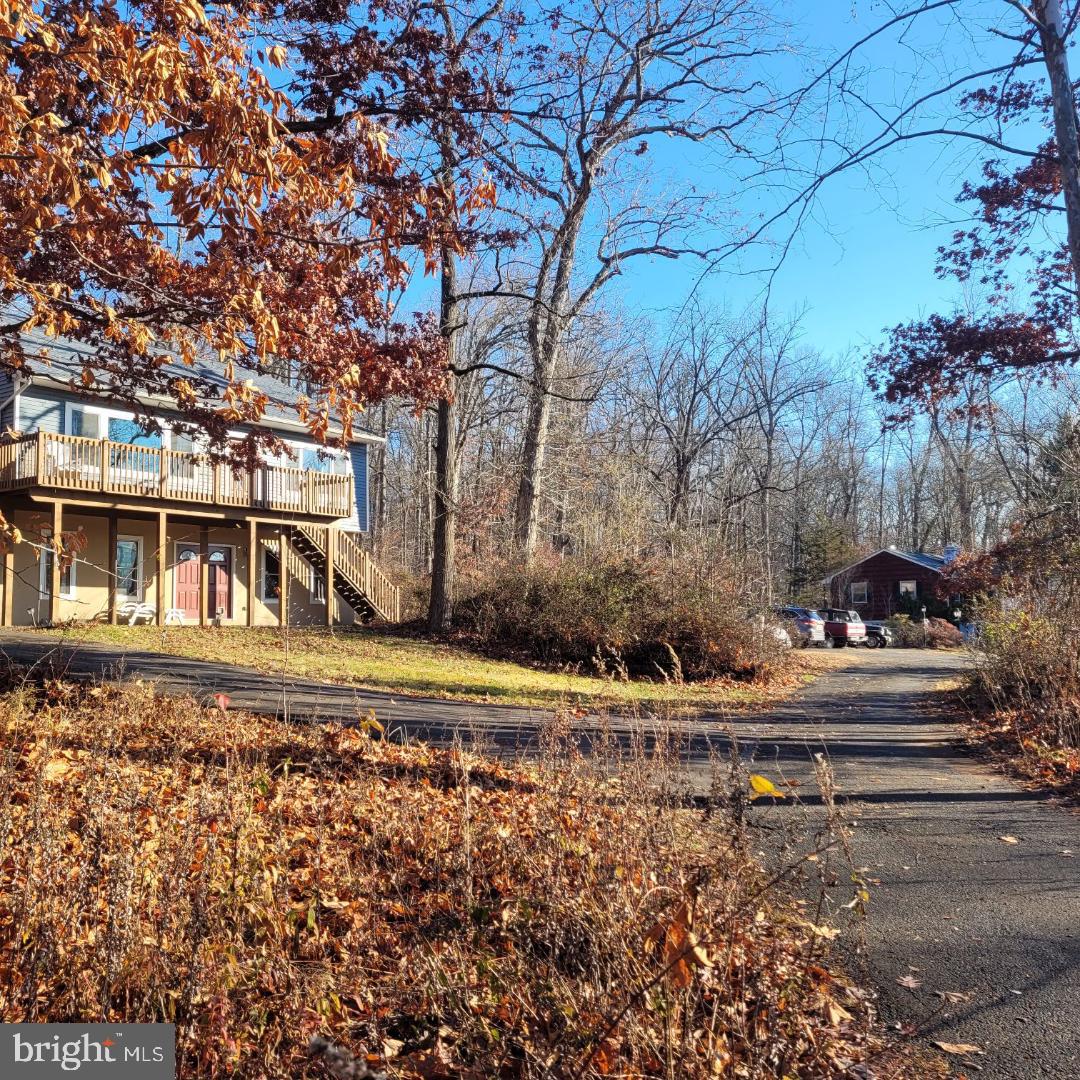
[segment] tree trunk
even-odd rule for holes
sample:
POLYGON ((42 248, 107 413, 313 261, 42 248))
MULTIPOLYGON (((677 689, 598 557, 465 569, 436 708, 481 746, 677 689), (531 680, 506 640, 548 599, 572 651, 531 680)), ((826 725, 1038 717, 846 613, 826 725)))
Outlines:
POLYGON ((550 423, 551 399, 549 392, 545 389, 534 387, 530 396, 529 412, 523 445, 522 468, 515 508, 515 539, 519 554, 526 563, 530 562, 535 554, 539 524, 539 507, 540 487, 546 453, 550 423))
POLYGON ((1055 137, 1066 215, 1068 243, 1075 280, 1080 284, 1080 139, 1078 135, 1076 104, 1068 69, 1064 27, 1059 0, 1033 0, 1032 9, 1038 20, 1040 38, 1046 67, 1050 81, 1055 137))
POLYGON ((459 328, 455 255, 444 248, 442 259, 440 329, 446 344, 449 380, 445 396, 438 403, 435 465, 432 575, 427 627, 431 633, 442 633, 450 628, 453 612, 456 565, 456 532, 459 472, 457 413, 454 397, 456 378, 454 374, 456 347, 459 328))

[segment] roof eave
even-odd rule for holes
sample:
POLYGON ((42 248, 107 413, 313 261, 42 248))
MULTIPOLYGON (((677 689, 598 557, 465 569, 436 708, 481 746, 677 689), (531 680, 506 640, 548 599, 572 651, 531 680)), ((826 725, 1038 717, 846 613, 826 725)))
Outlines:
POLYGON ((834 572, 822 580, 821 584, 826 585, 839 576, 867 561, 882 554, 892 555, 905 560, 912 564, 935 573, 942 574, 943 568, 937 568, 913 558, 901 551, 890 548, 882 548, 834 572))
MULTIPOLYGON (((284 418, 268 417, 263 422, 266 426, 296 433, 310 434, 307 426, 300 421, 284 418)), ((24 382, 18 392, 22 393, 28 386, 37 380, 45 381, 67 389, 72 389, 72 381, 40 372, 27 373, 24 382)), ((146 394, 134 395, 141 403, 152 407, 176 409, 176 402, 168 398, 146 394)), ((349 444, 363 443, 381 445, 386 443, 386 437, 367 432, 361 432, 350 437, 349 444)), ((83 391, 89 396, 93 396, 93 391, 83 391)))

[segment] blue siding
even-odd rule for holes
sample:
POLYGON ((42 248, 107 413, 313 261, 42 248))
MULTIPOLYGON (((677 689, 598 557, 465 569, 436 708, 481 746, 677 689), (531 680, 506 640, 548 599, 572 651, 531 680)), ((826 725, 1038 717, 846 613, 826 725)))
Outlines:
POLYGON ((76 396, 58 389, 39 386, 30 386, 19 397, 19 426, 22 432, 28 434, 41 430, 52 434, 64 434, 65 402, 77 400, 76 396))
POLYGON ((368 489, 368 449, 367 444, 351 444, 349 451, 353 469, 356 501, 355 528, 367 533, 369 526, 368 489))
MULTIPOLYGON (((65 434, 65 402, 84 400, 77 395, 57 388, 34 385, 27 388, 19 397, 19 424, 22 432, 29 434, 39 430, 56 434, 65 434)), ((354 478, 356 504, 353 515, 342 526, 366 533, 369 527, 368 484, 368 444, 359 443, 349 446, 349 455, 354 478)), ((315 440, 278 431, 280 435, 295 445, 317 448, 315 440)))
POLYGON ((0 436, 6 430, 13 425, 14 411, 13 402, 7 402, 12 393, 14 385, 14 375, 9 371, 0 369, 0 436))

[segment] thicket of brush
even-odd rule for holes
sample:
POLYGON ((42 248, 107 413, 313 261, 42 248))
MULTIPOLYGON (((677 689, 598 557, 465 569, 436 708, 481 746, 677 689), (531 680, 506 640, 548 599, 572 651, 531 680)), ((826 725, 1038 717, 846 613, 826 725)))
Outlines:
MULTIPOLYGON (((464 753, 391 745, 356 729, 297 727, 156 696, 148 686, 82 687, 55 680, 41 689, 14 682, 0 699, 0 1017, 6 1021, 84 1020, 171 1021, 177 1023, 179 1075, 189 1078, 326 1076, 327 1063, 306 1055, 315 1034, 394 1078, 846 1076, 871 1052, 865 999, 827 966, 831 929, 815 925, 804 905, 785 901, 746 852, 742 798, 722 799, 710 813, 684 808, 675 774, 660 760, 610 749, 595 766, 574 756, 554 728, 536 768, 507 767, 464 753)), ((811 866, 847 879, 825 851, 811 866)))
POLYGON ((622 676, 695 681, 722 678, 753 679, 783 666, 784 652, 760 620, 751 619, 746 601, 733 584, 714 572, 705 577, 643 561, 570 559, 525 568, 508 563, 477 584, 471 594, 457 606, 456 625, 478 647, 489 652, 622 676))
POLYGON ((1026 535, 986 556, 962 560, 954 575, 955 587, 978 599, 973 610, 978 628, 976 664, 969 679, 979 731, 994 746, 1005 751, 1029 773, 1080 794, 1080 543, 1058 540, 1052 544, 1026 535))

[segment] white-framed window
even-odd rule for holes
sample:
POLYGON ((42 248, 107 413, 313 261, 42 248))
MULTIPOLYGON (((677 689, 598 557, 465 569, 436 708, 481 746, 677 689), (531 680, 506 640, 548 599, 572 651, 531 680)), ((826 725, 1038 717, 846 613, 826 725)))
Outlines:
POLYGON ((850 586, 850 598, 852 603, 858 605, 866 605, 869 601, 869 584, 866 580, 865 581, 852 582, 850 586))
POLYGON ((264 544, 262 549, 261 584, 261 598, 265 604, 278 604, 280 597, 281 569, 279 555, 264 544))
POLYGON ((115 573, 117 598, 120 603, 129 599, 142 603, 144 593, 142 547, 143 542, 141 537, 133 536, 118 536, 117 540, 115 573))
MULTIPOLYGON (((51 547, 45 546, 42 551, 39 563, 39 594, 47 599, 51 594, 51 576, 55 554, 51 547)), ((73 558, 69 565, 63 568, 61 572, 59 597, 63 599, 73 600, 76 596, 76 563, 73 558)), ((46 544, 51 536, 50 532, 45 532, 42 537, 46 544)))
POLYGON ((903 580, 899 582, 899 593, 900 597, 909 597, 914 598, 918 596, 917 581, 913 580, 903 580))
POLYGON ((310 601, 314 604, 324 604, 326 600, 325 575, 318 572, 315 566, 311 562, 306 563, 309 573, 309 587, 310 601))
POLYGON ((135 419, 133 413, 79 402, 66 402, 65 407, 65 432, 70 435, 96 439, 106 439, 116 443, 154 447, 170 447, 170 433, 166 426, 160 434, 146 432, 135 419))

